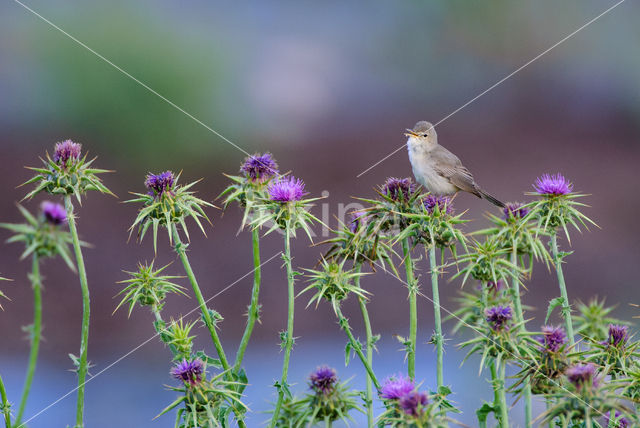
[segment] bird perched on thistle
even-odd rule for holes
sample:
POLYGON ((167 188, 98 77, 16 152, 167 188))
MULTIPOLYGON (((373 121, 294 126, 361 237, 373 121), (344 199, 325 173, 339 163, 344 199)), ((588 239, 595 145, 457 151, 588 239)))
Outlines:
POLYGON ((463 166, 458 157, 442 146, 438 144, 436 131, 432 124, 426 121, 420 121, 411 129, 407 129, 405 134, 408 138, 407 143, 409 157, 416 181, 422 185, 432 194, 439 196, 451 196, 460 191, 471 193, 500 207, 505 207, 503 203, 480 188, 467 168, 463 166))

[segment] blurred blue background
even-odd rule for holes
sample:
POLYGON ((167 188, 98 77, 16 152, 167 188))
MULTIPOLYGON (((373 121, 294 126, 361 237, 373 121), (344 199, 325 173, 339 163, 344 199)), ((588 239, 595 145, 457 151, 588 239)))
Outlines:
MULTIPOLYGON (((95 2, 29 0, 29 7, 248 152, 270 150, 282 168, 304 179, 312 196, 329 191, 325 206, 332 215, 353 196, 371 197, 386 177, 412 174, 404 149, 358 179, 358 174, 404 143, 403 130, 422 118, 436 122, 615 3, 611 1, 496 1, 485 3, 458 0, 422 2, 178 2, 155 0, 95 2)), ((97 166, 117 171, 103 178, 120 199, 90 193, 78 214, 81 238, 95 245, 85 253, 92 296, 92 312, 89 356, 96 374, 152 336, 151 315, 137 308, 129 320, 124 310, 113 313, 122 273, 155 256, 149 243, 126 242, 137 208, 123 203, 129 191, 142 191, 145 173, 181 169, 186 182, 204 177, 198 189, 200 197, 213 201, 227 183, 222 173, 236 173, 244 154, 12 0, 0 4, 0 145, 2 155, 0 221, 21 221, 14 204, 26 191, 14 188, 31 176, 22 166, 35 164, 55 142, 71 137, 98 158, 97 166)), ((626 304, 640 301, 637 285, 638 236, 637 166, 640 152, 640 27, 636 26, 640 5, 629 0, 438 126, 440 142, 458 154, 483 186, 503 200, 523 200, 536 176, 546 172, 566 174, 580 191, 590 193, 588 214, 602 227, 574 237, 565 274, 571 298, 586 300, 595 294, 618 306, 617 317, 629 318, 638 312, 626 304)), ((90 427, 134 426, 145 427, 170 426, 174 414, 151 420, 175 396, 162 386, 171 383, 169 352, 154 339, 88 383, 86 424, 90 427)), ((39 412, 76 386, 67 354, 78 352, 81 303, 77 279, 57 261, 45 262, 44 338, 27 418, 39 412)), ((259 426, 275 394, 270 386, 280 371, 278 332, 285 327, 286 278, 277 259, 264 267, 261 323, 256 327, 245 365, 251 382, 246 397, 253 412, 248 426, 259 426)), ((212 209, 208 238, 193 234, 190 249, 195 272, 209 297, 252 269, 250 239, 246 231, 237 235, 241 214, 234 206, 223 213, 212 209)), ((31 292, 27 277, 29 262, 17 263, 20 246, 0 246, 0 274, 15 280, 1 287, 10 298, 0 315, 2 342, 0 369, 12 402, 18 402, 29 346, 20 327, 31 322, 31 292)), ((305 308, 307 297, 298 299, 291 380, 297 393, 306 391, 306 375, 319 364, 332 364, 355 385, 362 388, 364 373, 356 360, 344 368, 344 337, 328 307, 305 308)), ((394 278, 378 272, 362 282, 372 293, 373 330, 383 335, 375 365, 381 377, 404 370, 403 356, 393 334, 408 334, 406 288, 394 278)), ((474 427, 475 411, 490 394, 486 372, 478 375, 476 358, 458 368, 464 354, 455 347, 464 337, 448 335, 445 376, 463 413, 456 418, 474 427)), ((211 301, 225 318, 221 333, 228 350, 236 347, 243 329, 251 284, 249 276, 211 301)), ((538 265, 524 299, 536 309, 530 312, 532 329, 542 324, 547 301, 558 295, 554 276, 538 265)), ((420 303, 419 377, 429 389, 435 386, 434 352, 428 342, 432 328, 432 304, 424 298, 420 303)), ((29 422, 31 428, 72 424, 76 400, 74 392, 29 422)), ((459 212, 468 209, 469 231, 487 225, 484 212, 494 208, 472 196, 462 195, 455 200, 459 212)), ((293 246, 297 268, 312 267, 322 250, 300 237, 293 246)), ((171 297, 165 312, 176 317, 194 307, 194 299, 171 297)), ((460 281, 443 282, 443 307, 452 311, 460 281)), ((280 236, 266 237, 261 248, 265 260, 281 249, 280 236)), ((176 256, 162 240, 157 263, 173 262, 176 256)), ((362 335, 355 305, 348 301, 344 309, 362 335)), ((39 199, 24 204, 35 211, 39 199)), ((204 339, 199 347, 214 352, 204 339)), ((179 275, 178 263, 168 269, 179 275)))

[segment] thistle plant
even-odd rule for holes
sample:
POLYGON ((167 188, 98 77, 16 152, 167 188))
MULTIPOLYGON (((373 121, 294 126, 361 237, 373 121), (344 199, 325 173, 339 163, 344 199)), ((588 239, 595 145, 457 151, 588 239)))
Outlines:
POLYGON ((524 385, 531 385, 533 394, 547 394, 556 391, 559 387, 559 381, 566 369, 572 362, 568 355, 567 342, 567 337, 563 328, 549 325, 541 327, 541 333, 536 339, 540 344, 536 347, 532 347, 533 358, 527 359, 530 364, 524 367, 523 371, 515 377, 521 379, 511 388, 517 391, 518 385, 528 379, 528 382, 524 385))
MULTIPOLYGON (((244 210, 241 226, 242 229, 250 219, 257 216, 255 209, 258 204, 267 197, 267 186, 279 173, 277 163, 270 153, 265 153, 261 155, 256 154, 246 158, 240 169, 241 176, 226 176, 233 182, 221 194, 219 198, 224 197, 224 209, 232 202, 237 202, 244 210)), ((237 374, 241 369, 243 359, 256 322, 259 320, 260 312, 259 298, 261 279, 260 232, 259 227, 252 227, 252 243, 254 268, 253 273, 253 283, 247 321, 241 341, 237 351, 234 366, 234 370, 237 374)))
POLYGON ((624 415, 625 419, 632 420, 637 423, 637 415, 620 401, 618 390, 622 387, 622 382, 610 380, 605 381, 597 366, 592 363, 574 365, 566 369, 566 381, 563 386, 547 396, 555 403, 543 414, 539 417, 543 423, 555 421, 558 426, 591 428, 600 426, 596 420, 603 416, 618 415, 618 419, 624 415))
POLYGON ((241 393, 237 392, 237 383, 225 380, 225 373, 223 372, 208 378, 206 360, 197 357, 189 359, 184 359, 176 364, 171 370, 171 375, 183 385, 176 387, 169 387, 171 391, 181 392, 180 396, 163 410, 156 418, 178 407, 175 428, 211 428, 223 426, 220 421, 226 421, 232 409, 236 414, 243 414, 247 409, 240 399, 241 393))
POLYGON ((640 346, 639 342, 633 341, 626 325, 609 324, 608 337, 603 341, 599 341, 589 338, 591 345, 589 350, 583 353, 587 360, 593 362, 599 366, 607 368, 607 374, 614 378, 627 378, 630 372, 637 364, 637 360, 640 355, 638 351, 640 346))
POLYGON ((389 425, 393 427, 411 427, 415 428, 424 427, 442 428, 449 426, 440 394, 429 394, 419 391, 417 386, 411 378, 399 376, 391 376, 385 380, 380 390, 380 397, 384 402, 386 409, 384 413, 379 416, 380 425, 389 425))
POLYGON ((429 194, 417 200, 412 213, 404 213, 403 216, 411 220, 411 224, 399 233, 397 239, 404 242, 408 239, 413 242, 421 242, 425 248, 425 254, 429 261, 432 290, 432 299, 434 307, 434 314, 435 330, 432 340, 436 347, 436 358, 437 388, 439 392, 444 386, 443 374, 444 338, 442 331, 441 310, 438 283, 438 278, 441 272, 437 262, 436 253, 436 247, 441 251, 441 264, 444 264, 444 251, 449 248, 455 258, 457 254, 456 244, 460 244, 466 249, 466 239, 457 226, 465 222, 462 218, 462 214, 455 216, 451 198, 433 195, 429 194))
MULTIPOLYGON (((509 290, 515 311, 516 320, 524 331, 525 327, 520 288, 520 269, 530 275, 534 260, 543 261, 547 266, 551 258, 544 244, 540 238, 548 233, 540 229, 529 214, 529 209, 525 204, 517 203, 507 203, 504 208, 502 217, 490 214, 488 219, 493 223, 493 227, 475 232, 475 234, 488 236, 495 240, 500 248, 509 251, 509 259, 512 265, 511 274, 511 286, 509 290), (528 264, 523 258, 528 257, 528 264)), ((532 404, 531 385, 527 382, 524 387, 525 428, 531 427, 532 419, 532 404)))
POLYGON ((37 362, 42 332, 42 278, 40 274, 40 260, 44 258, 52 258, 59 255, 74 273, 75 267, 71 259, 69 247, 73 241, 70 233, 60 229, 67 221, 66 211, 62 205, 49 201, 43 201, 40 207, 40 215, 36 217, 20 205, 17 206, 27 223, 17 224, 0 223, 0 227, 7 229, 15 234, 6 242, 21 242, 25 245, 25 249, 20 258, 24 259, 28 257, 32 257, 32 269, 29 277, 33 290, 34 312, 33 324, 25 328, 30 338, 30 350, 29 361, 22 396, 14 422, 16 426, 20 426, 33 379, 37 362))
MULTIPOLYGON (((391 257, 395 253, 387 237, 368 229, 371 226, 376 227, 370 223, 366 214, 361 211, 351 212, 351 220, 347 226, 343 224, 341 229, 332 231, 336 236, 320 243, 331 245, 323 259, 340 263, 347 259, 352 261, 354 287, 360 290, 360 275, 363 265, 368 264, 374 272, 376 264, 384 269, 388 267, 398 276, 395 266, 391 261, 391 257)), ((357 295, 360 309, 365 329, 365 342, 367 363, 373 372, 373 350, 381 335, 373 335, 370 317, 367 307, 368 299, 363 295, 357 295)), ((373 377, 367 373, 365 396, 368 426, 373 426, 374 422, 373 405, 373 377)))
POLYGON ((534 186, 535 192, 530 193, 539 197, 538 201, 530 204, 532 218, 536 218, 538 227, 550 235, 550 245, 559 285, 561 296, 551 302, 550 311, 556 306, 561 306, 566 329, 571 346, 575 342, 570 303, 568 297, 562 266, 563 260, 569 253, 560 252, 557 242, 557 232, 560 228, 564 231, 566 238, 570 243, 570 238, 568 230, 568 224, 580 231, 580 226, 587 228, 588 224, 597 225, 577 209, 587 206, 577 200, 587 195, 573 193, 573 184, 560 174, 553 175, 545 174, 536 180, 534 186))
MULTIPOLYGON (((410 226, 412 220, 405 215, 414 213, 414 206, 420 195, 417 185, 409 178, 388 178, 384 184, 378 188, 379 200, 360 199, 370 204, 365 213, 371 225, 368 229, 367 237, 370 239, 379 233, 387 233, 392 234, 401 232, 410 226)), ((407 369, 410 377, 415 379, 415 354, 417 339, 417 297, 419 286, 414 274, 415 268, 415 261, 411 255, 411 245, 409 236, 405 236, 401 240, 406 277, 406 283, 409 294, 409 338, 402 339, 407 357, 407 369)))
POLYGON ((156 269, 154 267, 154 260, 149 264, 138 263, 138 271, 123 271, 131 277, 118 283, 125 285, 118 295, 123 295, 122 299, 114 311, 126 304, 128 305, 128 316, 130 316, 136 304, 143 306, 149 306, 156 319, 161 321, 160 315, 166 296, 171 293, 185 295, 184 287, 171 281, 184 277, 169 275, 163 275, 162 273, 169 265, 156 269))
POLYGON ((35 171, 36 175, 22 185, 36 184, 35 188, 26 195, 24 199, 30 199, 41 192, 63 196, 64 200, 67 222, 70 230, 82 292, 83 311, 81 333, 80 353, 79 357, 70 354, 78 373, 78 388, 76 414, 76 428, 84 427, 84 401, 85 383, 88 367, 87 356, 90 313, 90 296, 83 256, 76 226, 76 218, 72 201, 73 196, 81 205, 81 197, 88 191, 93 190, 105 194, 114 195, 98 178, 98 174, 109 172, 108 170, 93 168, 92 165, 96 158, 87 161, 87 153, 83 157, 81 152, 82 148, 81 144, 66 140, 55 145, 53 158, 47 152, 46 159, 41 159, 45 167, 40 168, 28 167, 28 169, 35 171))
MULTIPOLYGON (((373 371, 369 355, 365 356, 361 342, 354 337, 349 321, 344 315, 341 309, 341 302, 351 294, 360 299, 366 299, 368 293, 354 282, 364 274, 363 273, 345 269, 346 258, 340 263, 321 259, 321 270, 308 270, 308 277, 311 284, 302 291, 302 293, 311 290, 317 291, 310 300, 307 306, 315 302, 317 306, 322 299, 326 300, 331 304, 340 325, 347 335, 349 341, 345 353, 347 364, 352 350, 355 352, 361 361, 370 379, 376 388, 381 387, 373 371)), ((371 404, 367 400, 367 405, 371 404)))
POLYGON ((597 341, 603 341, 608 338, 609 325, 613 324, 622 325, 629 325, 630 323, 611 316, 615 308, 614 306, 605 306, 605 299, 598 299, 597 297, 589 300, 588 304, 577 300, 576 309, 577 315, 572 318, 575 320, 575 333, 585 338, 590 338, 597 341))
MULTIPOLYGON (((222 316, 217 312, 208 308, 190 263, 187 253, 188 243, 183 242, 180 233, 180 228, 188 241, 189 235, 186 223, 186 218, 191 218, 206 236, 201 220, 210 221, 204 211, 204 207, 212 207, 212 204, 196 197, 191 189, 199 180, 183 186, 178 184, 179 176, 170 171, 166 171, 160 174, 148 174, 145 181, 145 185, 149 191, 145 194, 139 193, 132 193, 137 197, 126 202, 142 203, 143 205, 130 229, 131 233, 137 227, 139 242, 143 239, 149 227, 153 229, 154 251, 157 251, 157 238, 159 227, 163 227, 167 230, 169 241, 178 255, 197 301, 201 312, 202 319, 208 330, 217 354, 217 359, 213 361, 223 369, 221 376, 225 377, 225 385, 237 385, 239 379, 230 370, 230 365, 218 334, 216 326, 222 320, 222 316)), ((234 413, 239 425, 244 426, 243 418, 244 406, 232 406, 231 409, 234 413)), ((228 412, 221 411, 216 417, 228 417, 228 412)), ((225 423, 224 419, 216 419, 225 423)), ((191 405, 190 401, 185 403, 191 405)))
POLYGON ((291 351, 294 343, 293 329, 294 325, 295 301, 295 294, 294 285, 297 272, 293 272, 291 252, 291 238, 296 236, 297 229, 302 229, 312 240, 311 227, 313 222, 322 223, 309 210, 313 203, 320 198, 302 199, 306 194, 304 182, 291 176, 286 177, 282 176, 268 183, 266 197, 255 206, 258 214, 252 223, 252 227, 259 228, 271 221, 272 225, 268 230, 267 234, 277 230, 284 231, 284 251, 283 258, 286 269, 288 289, 287 322, 287 328, 285 333, 281 333, 281 347, 284 351, 283 369, 280 381, 274 384, 278 392, 278 397, 270 425, 273 428, 278 420, 280 409, 285 399, 290 400, 292 396, 287 381, 291 351))
POLYGON ((348 382, 340 382, 335 369, 327 366, 320 366, 309 375, 308 382, 310 393, 305 394, 302 398, 292 398, 286 402, 276 424, 277 427, 284 427, 299 428, 311 426, 317 423, 323 423, 325 427, 331 427, 335 421, 343 421, 348 427, 349 421, 353 420, 349 413, 354 410, 362 412, 356 400, 360 393, 349 389, 348 382))

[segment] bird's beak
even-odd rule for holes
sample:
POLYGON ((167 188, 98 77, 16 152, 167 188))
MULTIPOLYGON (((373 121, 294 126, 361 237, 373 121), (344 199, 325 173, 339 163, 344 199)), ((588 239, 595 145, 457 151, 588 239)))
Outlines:
POLYGON ((406 131, 404 135, 408 137, 413 136, 413 137, 417 137, 417 135, 414 131, 410 129, 406 129, 406 131))

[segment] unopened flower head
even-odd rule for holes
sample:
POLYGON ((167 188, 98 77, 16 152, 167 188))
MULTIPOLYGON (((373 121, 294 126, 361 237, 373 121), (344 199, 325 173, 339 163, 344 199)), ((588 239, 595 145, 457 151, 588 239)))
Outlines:
POLYGON ((296 202, 301 200, 303 196, 307 194, 305 191, 305 186, 303 181, 292 176, 287 177, 281 177, 270 183, 267 189, 269 195, 269 199, 272 201, 281 203, 296 202))
POLYGON ((247 157, 241 167, 241 171, 245 176, 248 179, 253 182, 263 183, 279 173, 278 166, 276 162, 270 153, 265 153, 261 155, 258 154, 247 157))
POLYGON ((557 175, 544 174, 536 179, 534 186, 535 191, 539 194, 543 195, 552 196, 566 195, 572 192, 573 188, 573 184, 567 180, 564 176, 558 173, 557 175))
POLYGON ((514 203, 509 203, 505 204, 503 211, 505 220, 514 219, 520 219, 525 217, 529 213, 529 209, 521 203, 516 202, 514 203))
POLYGON ((441 214, 452 215, 454 211, 451 198, 444 196, 438 196, 430 194, 423 199, 424 206, 430 214, 433 214, 436 206, 441 214))
POLYGON ((543 336, 539 337, 538 340, 542 346, 542 350, 552 352, 558 352, 561 348, 567 341, 566 333, 562 327, 544 326, 543 325, 542 330, 543 336))
POLYGON ((175 378, 184 382, 192 386, 198 385, 203 380, 204 366, 203 361, 199 358, 192 361, 184 360, 176 365, 171 371, 171 375, 175 378))
POLYGON ((399 398, 398 403, 400 408, 407 414, 413 416, 419 416, 422 412, 422 408, 428 404, 428 398, 426 393, 415 390, 410 392, 399 398))
POLYGON ((623 325, 619 325, 609 324, 608 339, 606 343, 615 347, 620 347, 625 345, 627 341, 629 336, 628 331, 628 326, 623 325))
POLYGON ((605 418, 605 426, 612 426, 616 428, 627 428, 631 427, 630 421, 626 418, 622 416, 622 415, 619 411, 615 411, 615 424, 611 425, 610 421, 611 417, 611 412, 610 410, 605 418))
POLYGON ((596 371, 596 366, 592 363, 588 363, 586 364, 579 364, 569 368, 566 372, 568 380, 580 391, 585 385, 590 385, 597 386, 596 371))
POLYGON ((53 160, 57 164, 64 167, 75 162, 80 158, 81 152, 81 144, 75 143, 71 140, 67 140, 55 144, 53 160))
POLYGON ((335 384, 338 380, 336 371, 334 369, 327 366, 321 366, 311 373, 309 377, 310 382, 310 386, 316 393, 320 393, 326 395, 332 392, 334 389, 335 384))
POLYGON ((412 182, 411 178, 405 178, 401 179, 392 177, 387 179, 387 180, 381 189, 381 193, 382 193, 396 202, 401 201, 408 201, 416 190, 416 184, 412 182))
POLYGON ((385 380, 380 391, 380 396, 384 399, 393 400, 397 400, 401 398, 414 391, 416 388, 415 384, 410 378, 401 376, 392 376, 385 380))
POLYGON ((148 189, 151 196, 160 197, 166 192, 170 192, 172 189, 175 181, 175 177, 172 171, 166 171, 159 174, 148 174, 145 181, 145 185, 148 189))
POLYGON ((512 309, 507 306, 496 306, 490 308, 485 311, 486 319, 489 324, 494 331, 500 331, 508 327, 507 322, 512 319, 512 309))
POLYGON ((65 208, 60 204, 49 201, 43 201, 41 205, 41 210, 44 217, 47 223, 55 225, 61 225, 67 221, 67 217, 65 208))

